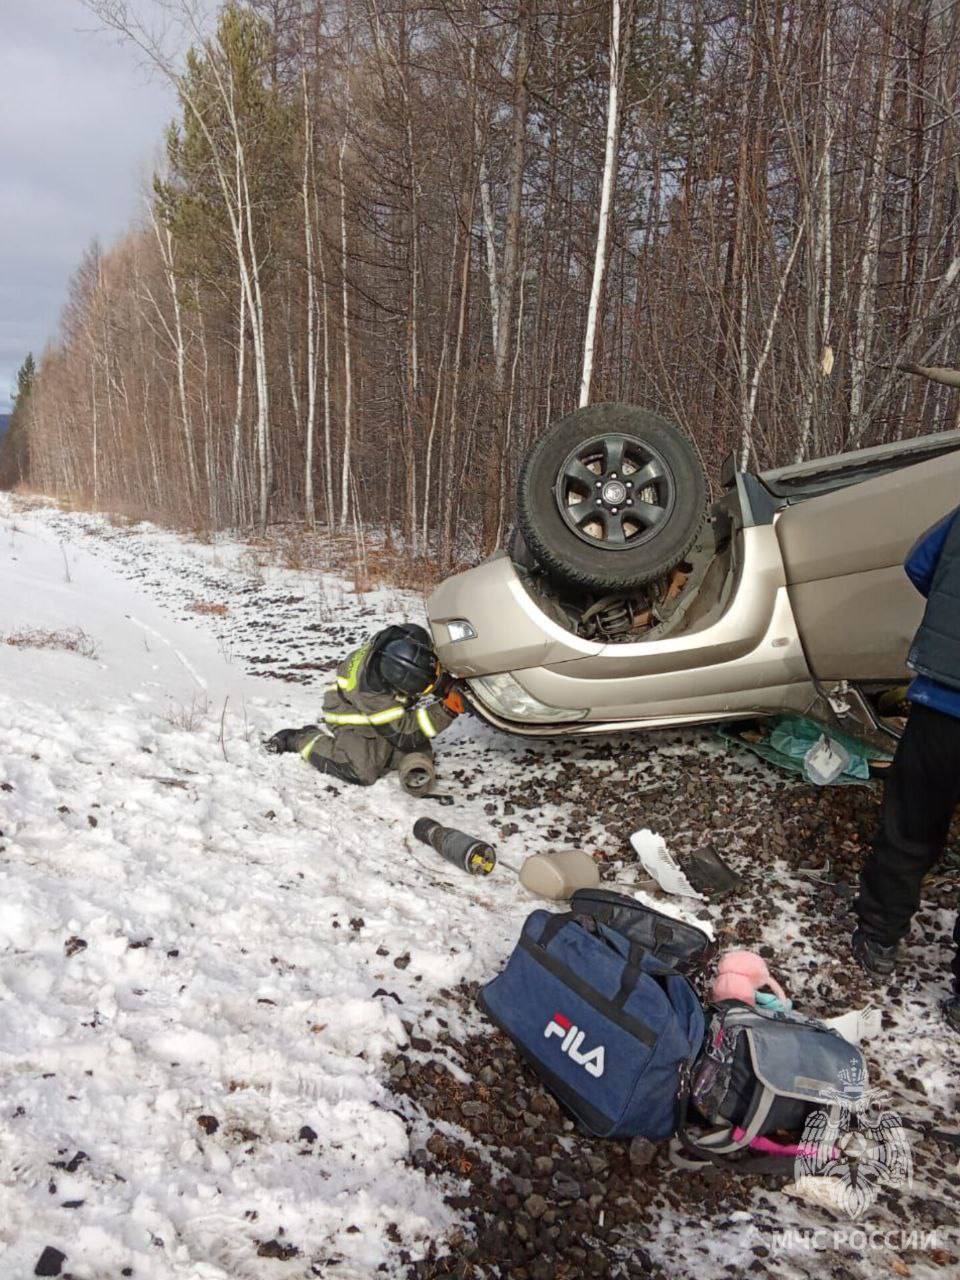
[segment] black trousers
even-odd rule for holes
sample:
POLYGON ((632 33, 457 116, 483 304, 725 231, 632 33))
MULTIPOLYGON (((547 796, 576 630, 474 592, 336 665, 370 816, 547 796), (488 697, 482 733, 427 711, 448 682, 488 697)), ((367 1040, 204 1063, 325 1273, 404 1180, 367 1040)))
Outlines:
MULTIPOLYGON (((904 733, 886 779, 881 826, 861 874, 856 909, 865 932, 883 944, 894 944, 907 935, 913 917, 919 906, 922 881, 942 856, 952 817, 960 799, 960 720, 919 704, 913 704, 904 733)), ((953 930, 958 951, 952 964, 956 988, 960 993, 960 914, 953 930)))

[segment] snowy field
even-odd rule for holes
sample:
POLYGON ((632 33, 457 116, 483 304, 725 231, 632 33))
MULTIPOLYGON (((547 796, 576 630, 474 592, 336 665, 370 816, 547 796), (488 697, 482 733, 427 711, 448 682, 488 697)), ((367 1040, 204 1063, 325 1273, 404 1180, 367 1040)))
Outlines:
MULTIPOLYGON (((391 1088, 391 1063, 425 1043, 454 1079, 468 1084, 470 1063, 442 1046, 477 1034, 481 1019, 453 989, 495 974, 533 904, 505 871, 481 882, 458 876, 409 836, 421 813, 492 837, 513 862, 566 836, 599 849, 606 828, 560 788, 524 814, 504 800, 536 776, 555 780, 572 759, 600 778, 614 768, 602 745, 532 748, 465 717, 438 743, 442 790, 456 795, 455 809, 406 798, 393 776, 363 791, 334 784, 290 757, 270 757, 259 744, 275 728, 315 721, 324 676, 343 653, 385 622, 423 616, 416 596, 382 589, 358 598, 340 578, 263 566, 244 546, 194 543, 146 526, 116 527, 101 520, 23 504, 0 494, 0 593, 5 637, 81 628, 80 652, 0 644, 0 1278, 30 1277, 45 1247, 65 1254, 62 1272, 83 1280, 221 1280, 398 1275, 473 1229, 460 1203, 467 1182, 411 1158, 432 1134, 432 1122, 413 1096, 391 1088)), ((919 1139, 910 1203, 942 1206, 922 1226, 938 1225, 938 1251, 783 1253, 755 1247, 782 1227, 832 1228, 830 1215, 757 1190, 739 1194, 708 1224, 676 1194, 662 1200, 662 1229, 644 1232, 644 1250, 664 1275, 957 1275, 957 1152, 919 1139)), ((958 1043, 937 1022, 948 911, 931 909, 927 937, 871 1057, 905 1117, 955 1127, 958 1043)), ((799 947, 806 931, 801 880, 779 887, 766 873, 750 883, 761 901, 777 900, 766 939, 799 947)), ((724 770, 728 758, 707 735, 685 734, 643 748, 647 782, 687 759, 724 770)), ((844 955, 829 961, 817 942, 802 966, 823 967, 832 1014, 866 1001, 844 955)), ((739 762, 751 785, 770 795, 785 785, 770 769, 739 762)), ((891 1195, 880 1206, 885 1231, 908 1223, 891 1195)), ((669 1168, 660 1179, 679 1187, 687 1175, 669 1168)))

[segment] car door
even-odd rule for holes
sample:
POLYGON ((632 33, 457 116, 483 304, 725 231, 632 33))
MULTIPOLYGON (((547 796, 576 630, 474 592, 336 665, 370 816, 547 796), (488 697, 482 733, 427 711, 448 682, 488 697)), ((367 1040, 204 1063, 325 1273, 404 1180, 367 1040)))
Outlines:
POLYGON ((811 671, 821 680, 895 681, 907 677, 907 650, 921 618, 924 603, 903 572, 903 561, 921 534, 960 503, 960 452, 955 452, 786 507, 777 519, 776 528, 783 555, 789 595, 811 671))

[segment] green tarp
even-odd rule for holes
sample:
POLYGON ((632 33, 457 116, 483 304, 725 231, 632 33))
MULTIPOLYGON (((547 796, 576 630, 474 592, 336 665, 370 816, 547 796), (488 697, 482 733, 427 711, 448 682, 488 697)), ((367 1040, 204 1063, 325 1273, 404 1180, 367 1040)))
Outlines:
POLYGON ((893 756, 839 731, 800 716, 784 715, 750 724, 752 730, 766 731, 766 736, 760 741, 749 741, 742 736, 745 727, 741 722, 722 725, 718 731, 721 738, 733 744, 744 747, 765 760, 792 773, 805 777, 804 758, 809 750, 824 736, 843 747, 851 757, 843 772, 831 785, 870 785, 872 780, 868 763, 875 760, 889 761, 893 756))

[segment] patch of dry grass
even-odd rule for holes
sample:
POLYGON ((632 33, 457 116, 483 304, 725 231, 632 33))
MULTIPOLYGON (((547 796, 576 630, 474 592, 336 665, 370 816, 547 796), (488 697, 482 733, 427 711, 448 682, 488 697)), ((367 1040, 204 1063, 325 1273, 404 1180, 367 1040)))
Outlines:
POLYGON ((223 616, 229 613, 229 606, 224 603, 201 600, 197 599, 190 602, 186 607, 191 611, 201 615, 208 615, 223 616))
MULTIPOLYGON (((272 525, 267 533, 250 540, 241 559, 241 566, 248 571, 261 574, 267 563, 296 571, 337 573, 352 580, 354 593, 362 594, 382 586, 392 586, 427 593, 445 576, 434 558, 427 556, 412 557, 400 546, 385 542, 381 530, 341 530, 319 525, 312 529, 293 522, 272 525)), ((454 573, 467 565, 458 563, 449 570, 454 573)))
POLYGON ((281 562, 285 568, 296 571, 300 571, 318 567, 318 546, 303 530, 293 529, 280 543, 279 551, 281 562))
POLYGON ((27 649, 56 650, 72 652, 89 659, 95 659, 98 655, 98 647, 95 641, 80 627, 57 630, 41 628, 29 628, 23 627, 2 636, 2 642, 16 648, 27 649))
POLYGON ((189 704, 182 703, 171 696, 163 718, 173 728, 187 732, 196 732, 204 726, 212 714, 212 706, 207 695, 194 695, 189 704))
POLYGON ((117 509, 104 514, 105 519, 114 529, 132 529, 142 522, 142 517, 132 510, 117 509))
MULTIPOLYGON (((367 557, 369 575, 375 584, 380 583, 425 593, 433 589, 444 576, 436 560, 428 556, 411 557, 403 551, 385 548, 372 548, 367 557)), ((451 568, 452 573, 465 566, 451 568)))
POLYGON ((276 550, 261 540, 256 541, 248 541, 237 560, 237 566, 253 586, 263 586, 266 581, 265 568, 276 562, 276 550))

